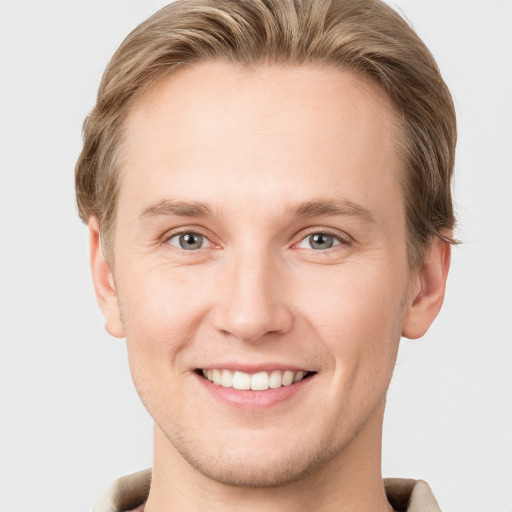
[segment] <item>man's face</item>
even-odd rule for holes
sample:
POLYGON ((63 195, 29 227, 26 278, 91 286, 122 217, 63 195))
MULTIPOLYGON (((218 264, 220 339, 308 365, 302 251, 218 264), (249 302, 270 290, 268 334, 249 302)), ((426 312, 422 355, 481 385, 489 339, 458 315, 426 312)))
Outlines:
POLYGON ((137 391, 156 423, 160 438, 202 473, 229 484, 265 485, 288 482, 341 453, 381 413, 405 317, 412 299, 413 287, 407 260, 404 204, 399 179, 400 169, 395 118, 388 100, 371 85, 340 70, 305 67, 263 67, 244 71, 226 64, 212 63, 184 69, 169 77, 147 94, 127 119, 115 231, 115 282, 124 326, 116 334, 126 334, 130 365, 137 391), (250 381, 258 390, 233 389, 250 385, 250 381))

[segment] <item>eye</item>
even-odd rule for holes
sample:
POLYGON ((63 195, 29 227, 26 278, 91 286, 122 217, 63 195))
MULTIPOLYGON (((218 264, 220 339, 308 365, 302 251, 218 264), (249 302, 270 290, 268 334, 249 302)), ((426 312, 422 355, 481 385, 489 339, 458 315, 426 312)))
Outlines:
POLYGON ((329 249, 333 247, 341 244, 340 239, 328 233, 317 232, 309 235, 303 239, 299 242, 298 247, 309 249, 319 250, 320 251, 329 249))
POLYGON ((184 250, 191 251, 204 248, 208 244, 208 239, 204 236, 198 233, 192 232, 187 232, 183 233, 180 233, 173 236, 168 239, 167 243, 173 246, 184 250))

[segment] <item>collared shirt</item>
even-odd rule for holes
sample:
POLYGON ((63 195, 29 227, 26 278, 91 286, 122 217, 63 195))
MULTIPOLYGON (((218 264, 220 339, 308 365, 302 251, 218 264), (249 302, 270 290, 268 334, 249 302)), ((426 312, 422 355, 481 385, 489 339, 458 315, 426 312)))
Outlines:
MULTIPOLYGON (((94 507, 92 512, 143 512, 145 502, 148 496, 151 480, 151 470, 147 469, 118 479, 110 486, 94 507)), ((388 478, 384 480, 387 499, 396 511, 415 512, 442 512, 428 484, 421 480, 394 478, 388 478)))

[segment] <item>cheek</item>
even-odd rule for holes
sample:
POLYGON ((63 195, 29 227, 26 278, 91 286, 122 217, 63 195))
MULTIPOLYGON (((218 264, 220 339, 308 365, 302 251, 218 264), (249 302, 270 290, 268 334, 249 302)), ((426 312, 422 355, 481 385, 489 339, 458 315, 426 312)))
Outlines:
MULTIPOLYGON (((158 271, 154 269, 140 274, 138 279, 133 279, 120 289, 119 296, 129 355, 132 372, 141 376, 145 373, 154 375, 162 371, 161 377, 168 379, 173 372, 169 372, 169 365, 179 369, 180 365, 179 355, 182 351, 195 337, 211 301, 211 288, 206 280, 197 272, 177 271, 167 268, 163 268, 158 271)), ((131 275, 138 275, 135 271, 131 275)))
POLYGON ((332 334, 352 329, 362 333, 381 330, 385 331, 386 325, 395 323, 401 311, 406 288, 405 280, 391 269, 370 263, 363 265, 355 265, 342 267, 324 272, 320 275, 312 273, 300 278, 301 288, 294 293, 300 302, 299 308, 307 313, 307 317, 318 326, 324 326, 328 330, 333 330, 332 334))
POLYGON ((355 267, 330 271, 330 275, 316 281, 316 285, 303 280, 302 285, 308 289, 308 294, 298 291, 297 296, 308 297, 300 305, 304 318, 317 333, 319 339, 331 357, 331 362, 337 379, 350 380, 355 379, 358 373, 374 374, 376 378, 386 379, 391 373, 394 363, 400 337, 403 302, 406 290, 403 278, 387 268, 387 272, 376 264, 363 267, 355 267), (322 290, 318 285, 318 282, 326 283, 322 290))
POLYGON ((191 278, 185 278, 172 272, 160 272, 155 277, 155 273, 147 273, 137 280, 122 288, 119 295, 125 329, 129 366, 134 384, 143 403, 153 418, 158 422, 169 422, 178 412, 187 410, 184 387, 191 376, 190 369, 183 360, 183 355, 196 337, 208 304, 208 294, 191 278))

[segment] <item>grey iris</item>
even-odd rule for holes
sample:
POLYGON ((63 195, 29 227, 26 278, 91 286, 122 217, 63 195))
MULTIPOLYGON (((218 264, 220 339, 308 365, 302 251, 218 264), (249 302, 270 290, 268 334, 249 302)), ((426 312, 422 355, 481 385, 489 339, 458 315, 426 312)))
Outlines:
POLYGON ((334 243, 334 239, 331 235, 323 233, 318 233, 310 236, 309 239, 310 244, 313 249, 324 250, 328 249, 332 247, 334 243))
POLYGON ((180 235, 179 239, 179 243, 181 247, 185 250, 192 250, 201 248, 203 244, 203 236, 199 234, 195 233, 188 233, 180 235))

